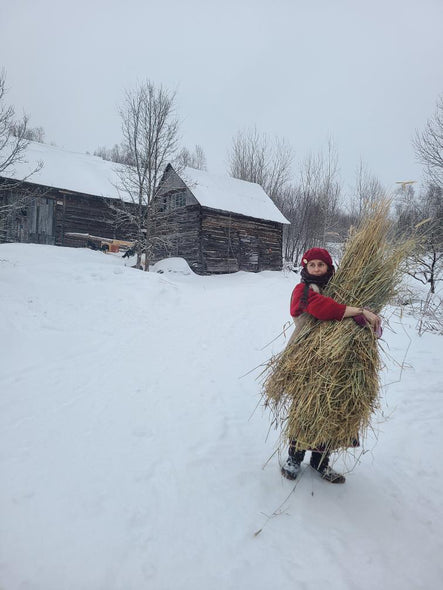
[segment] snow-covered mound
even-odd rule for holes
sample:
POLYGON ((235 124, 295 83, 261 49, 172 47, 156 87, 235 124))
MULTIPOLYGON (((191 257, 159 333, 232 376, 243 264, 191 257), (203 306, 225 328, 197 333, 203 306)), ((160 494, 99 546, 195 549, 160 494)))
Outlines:
POLYGON ((173 257, 161 260, 155 264, 150 267, 151 272, 164 273, 176 273, 186 275, 194 274, 190 267, 185 259, 178 257, 173 257))
POLYGON ((359 589, 420 590, 440 587, 443 574, 442 472, 439 463, 443 418, 441 337, 433 334, 416 335, 414 317, 391 314, 384 335, 388 356, 383 401, 384 421, 378 423, 358 462, 352 457, 339 458, 334 467, 348 472, 345 486, 328 485, 306 466, 297 485, 280 478, 274 431, 269 432, 269 416, 261 410, 256 368, 285 345, 284 337, 277 337, 288 318, 288 299, 298 275, 273 272, 206 277, 181 272, 145 273, 130 268, 122 258, 86 250, 20 244, 0 245, 0 335, 3 344, 0 359, 0 474, 0 587, 5 590, 171 590, 359 589))

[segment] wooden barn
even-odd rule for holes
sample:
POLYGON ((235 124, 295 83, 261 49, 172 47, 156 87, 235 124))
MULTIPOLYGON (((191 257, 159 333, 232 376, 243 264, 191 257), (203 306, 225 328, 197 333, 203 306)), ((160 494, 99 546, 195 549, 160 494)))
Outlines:
MULTIPOLYGON (((193 168, 186 168, 178 174, 168 163, 152 204, 150 233, 154 238, 153 263, 168 257, 183 257, 197 274, 228 273, 242 270, 255 272, 281 269, 283 224, 289 223, 259 185, 224 176, 213 175, 193 168)), ((8 217, 0 216, 0 241, 23 242, 79 247, 100 247, 107 240, 132 241, 136 235, 135 228, 117 223, 117 216, 111 205, 120 199, 116 164, 91 155, 72 152, 37 142, 29 142, 24 161, 15 164, 14 169, 0 178, 0 209, 7 203, 19 203, 8 217), (43 166, 35 173, 29 176, 40 162, 43 166)))
POLYGON ((280 270, 282 266, 282 251, 283 225, 289 223, 259 185, 225 176, 213 175, 201 170, 186 167, 179 175, 169 163, 165 170, 154 200, 152 233, 157 237, 153 262, 170 256, 184 257, 193 271, 200 274, 229 273, 241 270, 256 272, 266 270, 280 270))
POLYGON ((29 142, 23 162, 16 163, 11 171, 7 169, 0 178, 3 187, 0 191, 0 207, 12 203, 19 203, 21 207, 15 208, 12 214, 0 221, 0 240, 10 242, 25 242, 80 247, 90 245, 100 247, 101 238, 108 239, 131 240, 133 229, 117 225, 115 211, 108 205, 120 197, 116 187, 118 180, 115 170, 115 164, 94 156, 63 150, 59 148, 35 142, 29 142), (41 163, 40 170, 30 176, 28 175, 41 163), (27 181, 19 181, 27 177, 27 181))

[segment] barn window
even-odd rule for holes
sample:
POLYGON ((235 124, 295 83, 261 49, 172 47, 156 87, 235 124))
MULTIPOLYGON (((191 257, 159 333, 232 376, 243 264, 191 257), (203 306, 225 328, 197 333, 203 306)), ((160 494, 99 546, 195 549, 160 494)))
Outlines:
POLYGON ((170 194, 169 201, 169 210, 173 210, 177 208, 184 207, 186 204, 186 196, 185 192, 178 192, 171 195, 170 194))

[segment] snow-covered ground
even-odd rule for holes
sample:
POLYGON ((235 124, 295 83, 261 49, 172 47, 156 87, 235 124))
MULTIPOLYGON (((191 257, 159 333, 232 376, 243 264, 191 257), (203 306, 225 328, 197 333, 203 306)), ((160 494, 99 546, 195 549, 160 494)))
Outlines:
POLYGON ((198 277, 179 264, 164 265, 163 273, 143 273, 124 266, 123 258, 85 250, 21 244, 0 245, 0 427, 0 590, 265 590, 368 589, 411 590, 440 588, 443 583, 442 440, 443 414, 441 336, 426 333, 418 338, 413 317, 390 312, 390 328, 385 328, 384 346, 389 349, 383 396, 384 421, 380 421, 358 464, 351 456, 338 458, 335 467, 349 472, 345 486, 328 485, 306 466, 297 485, 280 477, 274 431, 268 435, 269 417, 259 405, 258 370, 250 372, 285 345, 283 336, 271 343, 288 319, 288 299, 297 277, 274 272, 198 277))

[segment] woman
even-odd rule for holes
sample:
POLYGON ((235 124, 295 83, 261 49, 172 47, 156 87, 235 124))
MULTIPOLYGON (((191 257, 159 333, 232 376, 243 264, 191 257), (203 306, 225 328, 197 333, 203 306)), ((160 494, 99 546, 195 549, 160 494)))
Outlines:
MULTIPOLYGON (((296 328, 291 338, 290 343, 301 328, 308 314, 322 321, 341 321, 347 318, 352 318, 361 326, 369 325, 379 335, 381 323, 380 317, 367 309, 344 305, 337 302, 333 299, 322 295, 322 291, 326 286, 334 274, 334 268, 331 256, 327 250, 320 248, 311 248, 302 257, 301 282, 294 289, 291 297, 290 310, 291 315, 296 323, 296 328)), ((321 449, 312 450, 310 465, 319 472, 323 479, 332 483, 344 483, 346 478, 329 467, 329 453, 321 449)), ((292 440, 289 447, 289 456, 281 469, 282 475, 289 479, 294 480, 300 471, 302 463, 306 450, 296 450, 297 442, 292 440)))

